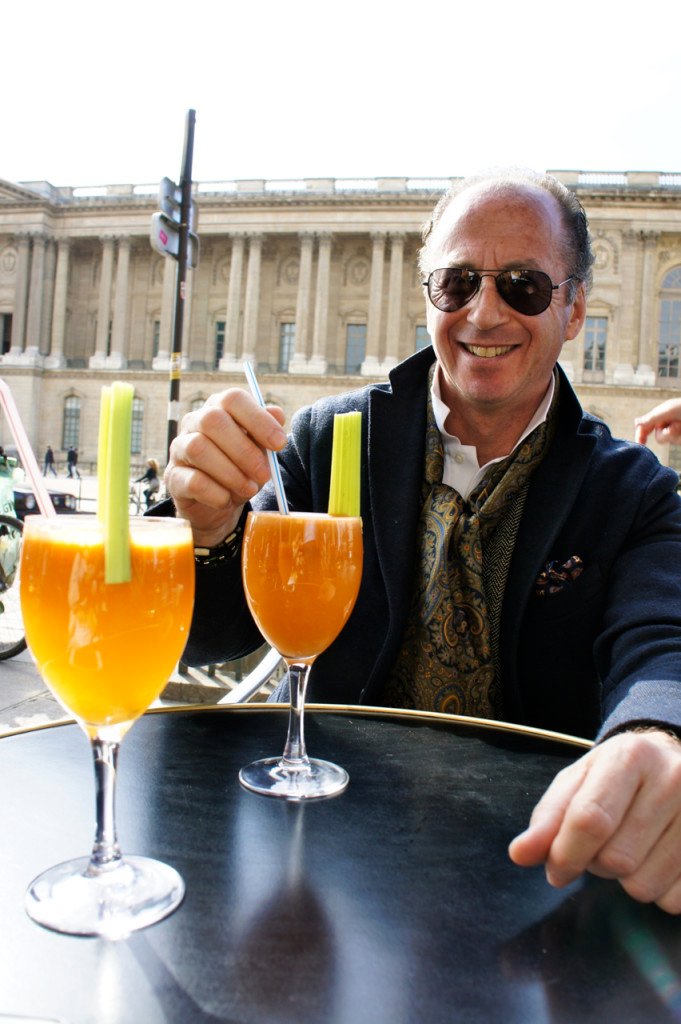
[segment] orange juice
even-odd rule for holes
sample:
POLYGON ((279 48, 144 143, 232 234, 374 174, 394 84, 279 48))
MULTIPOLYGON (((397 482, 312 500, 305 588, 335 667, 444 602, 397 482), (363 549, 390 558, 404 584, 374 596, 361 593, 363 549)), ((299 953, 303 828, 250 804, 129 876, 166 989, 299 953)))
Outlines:
POLYGON ((363 555, 361 521, 358 517, 329 516, 321 513, 250 512, 244 537, 242 564, 245 592, 251 612, 266 640, 288 660, 308 664, 332 643, 345 624, 355 603, 361 579, 363 555))
POLYGON ((169 677, 185 645, 192 614, 194 587, 194 566, 191 530, 182 520, 131 519, 131 582, 112 584, 104 583, 104 553, 102 525, 94 516, 52 517, 27 517, 22 543, 21 598, 27 641, 43 677, 60 702, 81 721, 94 725, 108 725, 134 720, 155 700, 169 677))

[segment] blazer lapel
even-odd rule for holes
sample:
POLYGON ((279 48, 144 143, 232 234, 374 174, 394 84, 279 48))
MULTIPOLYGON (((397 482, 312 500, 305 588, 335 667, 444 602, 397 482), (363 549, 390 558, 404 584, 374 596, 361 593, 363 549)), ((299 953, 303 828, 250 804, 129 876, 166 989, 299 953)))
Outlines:
POLYGON ((411 595, 417 522, 420 513, 427 403, 427 370, 433 358, 422 358, 427 353, 418 353, 425 370, 419 372, 402 366, 390 375, 392 390, 372 390, 369 401, 369 437, 368 441, 370 494, 377 555, 384 581, 391 613, 392 625, 406 615, 411 595))

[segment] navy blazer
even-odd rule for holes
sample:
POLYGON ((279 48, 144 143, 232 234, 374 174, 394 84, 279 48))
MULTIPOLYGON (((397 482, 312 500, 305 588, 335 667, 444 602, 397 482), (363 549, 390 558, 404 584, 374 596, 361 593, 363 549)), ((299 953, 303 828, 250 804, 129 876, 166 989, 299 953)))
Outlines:
MULTIPOLYGON (((556 435, 548 453, 532 477, 511 563, 501 612, 500 651, 505 720, 592 738, 639 721, 681 728, 681 500, 676 492, 678 476, 644 447, 613 438, 605 424, 584 412, 560 368, 560 402, 556 435), (572 580, 559 570, 576 555, 582 571, 572 580), (541 589, 538 578, 552 568, 558 570, 556 586, 541 589)), ((333 414, 357 409, 363 413, 362 501, 364 569, 357 605, 339 638, 313 665, 307 698, 323 702, 380 704, 382 689, 398 654, 412 597, 416 534, 423 474, 428 369, 434 357, 431 346, 395 367, 387 382, 319 401, 294 415, 289 442, 280 457, 287 498, 292 508, 325 511, 328 501, 333 414)), ((194 619, 184 659, 191 665, 234 660, 263 643, 247 609, 241 586, 238 557, 230 562, 197 568, 197 592, 194 619)), ((254 508, 277 508, 270 484, 253 501, 254 508)))

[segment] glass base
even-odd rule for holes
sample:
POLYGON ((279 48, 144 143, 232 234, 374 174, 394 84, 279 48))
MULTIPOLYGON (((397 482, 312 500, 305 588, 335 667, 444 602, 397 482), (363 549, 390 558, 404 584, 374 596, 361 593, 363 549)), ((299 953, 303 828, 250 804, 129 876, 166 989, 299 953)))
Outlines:
POLYGON ((156 923, 172 912, 182 901, 186 889, 181 876, 171 867, 159 861, 139 856, 128 856, 108 868, 92 871, 87 857, 65 862, 47 870, 32 881, 26 893, 25 908, 30 918, 45 927, 61 933, 83 936, 97 936, 113 939, 124 938, 132 932, 156 923))
POLYGON ((242 768, 239 774, 239 781, 246 788, 261 795, 277 797, 293 800, 308 800, 321 799, 339 794, 347 787, 349 780, 348 773, 342 768, 328 761, 312 758, 299 765, 295 765, 280 758, 274 757, 254 762, 242 768))

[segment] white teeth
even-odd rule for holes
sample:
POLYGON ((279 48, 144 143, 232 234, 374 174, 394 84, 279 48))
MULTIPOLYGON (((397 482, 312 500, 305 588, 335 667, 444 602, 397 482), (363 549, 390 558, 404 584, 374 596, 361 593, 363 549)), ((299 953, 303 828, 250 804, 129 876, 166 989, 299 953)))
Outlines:
POLYGON ((473 355, 485 358, 490 358, 504 354, 510 351, 513 346, 501 346, 487 347, 468 345, 463 346, 473 355))

